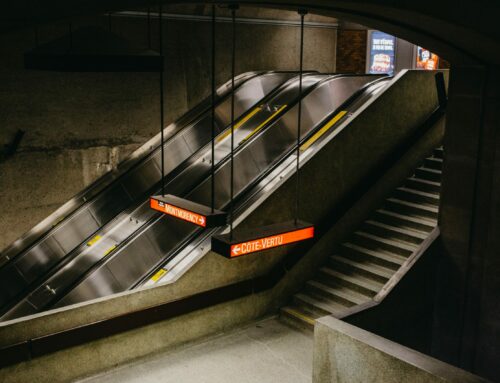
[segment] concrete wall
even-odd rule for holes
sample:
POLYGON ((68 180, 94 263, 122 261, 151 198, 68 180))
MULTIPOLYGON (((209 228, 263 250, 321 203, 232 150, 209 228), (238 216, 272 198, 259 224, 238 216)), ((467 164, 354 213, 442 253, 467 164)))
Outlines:
MULTIPOLYGON (((26 132, 17 154, 0 163, 0 250, 53 211, 77 192, 114 166, 134 149, 157 133, 159 129, 159 108, 158 73, 65 73, 23 70, 23 52, 35 45, 35 30, 29 29, 0 35, 0 146, 10 143, 18 129, 26 132)), ((210 84, 210 22, 168 20, 163 23, 166 60, 166 123, 180 116, 209 94, 210 84)), ((299 28, 291 26, 237 24, 237 73, 254 70, 295 70, 298 66, 298 50, 299 28)), ((306 30, 305 68, 328 72, 335 71, 336 30, 329 28, 308 28, 306 30)), ((127 38, 140 47, 147 48, 147 19, 112 16, 111 31, 127 38)), ((217 23, 217 83, 222 83, 230 79, 230 23, 217 23)), ((37 33, 39 43, 47 42, 68 32, 68 23, 39 26, 37 33)), ((249 8, 241 11, 241 17, 281 18, 285 20, 298 19, 294 12, 259 11, 249 8)), ((84 25, 98 25, 108 28, 108 17, 100 17, 72 20, 72 30, 84 25)), ((207 13, 207 8, 177 7, 164 12, 207 13)), ((153 19, 151 25, 152 47, 158 49, 157 22, 153 19)), ((308 15, 308 20, 333 23, 334 19, 308 15)))
POLYGON ((382 382, 387 383, 412 382, 419 383, 447 382, 462 383, 473 383, 486 382, 486 380, 452 366, 346 323, 332 317, 325 317, 316 321, 314 333, 313 378, 314 383, 382 382))

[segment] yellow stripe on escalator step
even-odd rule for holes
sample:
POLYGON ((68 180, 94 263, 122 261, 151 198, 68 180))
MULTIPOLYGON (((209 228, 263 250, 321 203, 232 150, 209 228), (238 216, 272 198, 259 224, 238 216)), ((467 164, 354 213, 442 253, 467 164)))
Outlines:
POLYGON ((283 105, 277 110, 269 117, 262 123, 256 128, 239 143, 241 143, 246 141, 257 133, 271 121, 281 112, 287 107, 287 105, 283 105))
MULTIPOLYGON (((239 128, 247 122, 260 111, 261 111, 261 107, 256 107, 248 114, 242 119, 234 126, 233 131, 237 130, 239 128)), ((231 133, 231 128, 229 128, 216 139, 216 142, 220 142, 230 135, 231 133)))
POLYGON ((324 126, 302 145, 300 149, 303 151, 305 151, 321 137, 330 129, 341 119, 347 114, 347 111, 342 111, 337 114, 324 126))

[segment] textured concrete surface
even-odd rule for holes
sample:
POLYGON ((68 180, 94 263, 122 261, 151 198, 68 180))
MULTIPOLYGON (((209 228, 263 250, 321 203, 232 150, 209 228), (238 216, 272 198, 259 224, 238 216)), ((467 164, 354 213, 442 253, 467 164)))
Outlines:
POLYGON ((465 66, 454 66, 450 76, 450 95, 447 112, 447 124, 444 144, 445 150, 440 216, 444 253, 439 268, 438 290, 436 302, 434 353, 437 357, 472 371, 495 381, 500 381, 500 309, 498 294, 500 287, 500 256, 500 114, 499 67, 465 66))
POLYGON ((332 317, 323 317, 316 322, 314 334, 313 383, 338 383, 369 382, 397 383, 401 382, 424 383, 442 382, 465 383, 477 383, 486 381, 465 371, 452 366, 351 325, 332 317))
POLYGON ((134 383, 179 382, 228 383, 232 382, 251 383, 279 382, 296 383, 311 382, 312 370, 312 356, 313 340, 310 334, 296 330, 280 322, 274 317, 239 329, 191 344, 181 348, 161 353, 120 366, 105 373, 79 381, 81 383, 134 383))

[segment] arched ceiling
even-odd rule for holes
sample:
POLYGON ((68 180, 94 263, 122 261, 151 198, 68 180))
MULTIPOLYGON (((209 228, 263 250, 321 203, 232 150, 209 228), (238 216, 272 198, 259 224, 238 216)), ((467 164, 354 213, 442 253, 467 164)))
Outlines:
MULTIPOLYGON (((451 61, 456 62, 500 64, 500 31, 496 25, 500 16, 500 1, 486 0, 317 0, 308 1, 291 0, 240 0, 238 4, 290 9, 307 8, 314 13, 331 16, 363 24, 373 28, 382 30, 431 49, 451 61)), ((158 0, 9 0, 8 4, 2 5, 0 16, 0 32, 69 18, 113 11, 127 10, 132 7, 145 7, 158 4, 158 0)), ((184 1, 160 0, 165 4, 212 3, 209 1, 184 1)), ((221 1, 217 4, 230 3, 230 1, 221 1)))

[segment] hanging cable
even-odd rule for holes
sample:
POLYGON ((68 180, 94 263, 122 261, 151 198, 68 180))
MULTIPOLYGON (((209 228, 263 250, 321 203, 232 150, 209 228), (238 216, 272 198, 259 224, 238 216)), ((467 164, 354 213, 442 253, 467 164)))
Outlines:
POLYGON ((72 50, 73 46, 73 42, 72 27, 72 23, 70 22, 68 26, 69 30, 69 49, 72 50))
POLYGON ((162 13, 162 4, 160 4, 159 9, 159 52, 162 64, 161 67, 159 80, 160 82, 160 125, 161 147, 161 184, 162 196, 165 196, 165 182, 164 177, 165 173, 164 144, 164 68, 163 45, 163 37, 162 26, 163 22, 162 13))
POLYGON ((295 225, 297 225, 299 216, 299 212, 300 182, 300 174, 299 170, 300 164, 300 146, 301 130, 302 108, 302 99, 303 77, 303 59, 304 37, 304 20, 307 10, 300 8, 298 12, 301 18, 300 33, 300 48, 299 91, 298 117, 297 126, 297 132, 296 155, 296 196, 295 219, 295 225))
POLYGON ((215 43, 216 33, 216 9, 215 4, 212 4, 212 18, 211 41, 212 39, 211 62, 211 107, 211 207, 212 213, 214 213, 215 207, 215 103, 216 91, 215 68, 216 56, 215 58, 216 50, 215 43))
POLYGON ((148 48, 150 51, 151 47, 151 32, 150 21, 151 17, 150 13, 150 9, 148 6, 147 13, 147 29, 148 33, 147 34, 148 48))
POLYGON ((39 45, 39 40, 38 25, 35 25, 34 32, 35 43, 35 47, 38 47, 39 45))
POLYGON ((235 76, 236 54, 236 11, 239 7, 238 4, 230 4, 229 9, 231 10, 232 30, 232 52, 231 75, 231 146, 230 161, 231 165, 230 170, 230 238, 232 241, 233 235, 234 201, 234 125, 235 93, 234 95, 235 87, 235 76))

